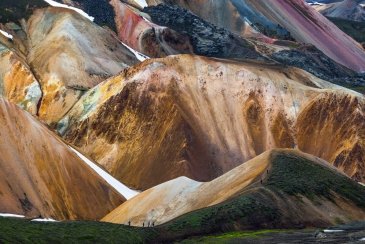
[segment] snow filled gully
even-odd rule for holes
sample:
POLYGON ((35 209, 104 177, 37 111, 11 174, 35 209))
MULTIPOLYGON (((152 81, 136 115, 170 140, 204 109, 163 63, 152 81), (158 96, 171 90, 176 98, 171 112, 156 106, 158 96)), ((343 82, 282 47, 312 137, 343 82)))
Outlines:
POLYGON ((81 159, 92 169, 109 184, 118 192, 128 200, 139 194, 139 192, 131 189, 126 186, 120 182, 100 167, 98 166, 79 152, 73 148, 74 147, 69 146, 71 150, 73 150, 80 159, 81 159))
POLYGON ((140 7, 145 8, 143 7, 148 7, 148 5, 146 1, 147 0, 135 0, 135 1, 140 7))
POLYGON ((94 17, 90 16, 82 10, 74 7, 69 6, 65 4, 62 4, 52 0, 43 0, 46 2, 50 5, 54 7, 57 7, 70 9, 75 11, 81 15, 85 17, 91 21, 94 21, 94 17))
POLYGON ((133 53, 138 60, 142 62, 143 61, 147 59, 148 59, 150 58, 145 55, 138 52, 124 43, 122 42, 121 42, 125 47, 133 53))

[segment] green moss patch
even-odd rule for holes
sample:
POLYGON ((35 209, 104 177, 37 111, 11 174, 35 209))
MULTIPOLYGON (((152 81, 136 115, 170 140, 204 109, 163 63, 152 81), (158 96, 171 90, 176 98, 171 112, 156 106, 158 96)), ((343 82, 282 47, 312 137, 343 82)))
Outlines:
POLYGON ((81 243, 144 243, 149 240, 154 238, 157 234, 150 228, 145 228, 145 229, 107 223, 91 222, 61 222, 57 223, 43 222, 30 222, 29 220, 10 218, 0 218, 0 243, 81 243))
POLYGON ((325 166, 311 162, 307 159, 293 155, 288 155, 279 154, 274 156, 272 168, 272 171, 265 185, 269 188, 276 191, 281 191, 290 195, 303 195, 311 199, 318 197, 323 197, 332 200, 333 198, 333 192, 353 202, 360 207, 365 208, 365 187, 358 184, 347 177, 325 166))
POLYGON ((250 231, 234 232, 224 233, 224 234, 208 236, 195 238, 187 239, 183 241, 179 242, 182 244, 199 243, 226 243, 230 241, 240 240, 248 238, 253 239, 265 237, 267 235, 277 233, 283 233, 290 232, 290 230, 275 230, 277 229, 272 230, 268 229, 269 230, 250 231))

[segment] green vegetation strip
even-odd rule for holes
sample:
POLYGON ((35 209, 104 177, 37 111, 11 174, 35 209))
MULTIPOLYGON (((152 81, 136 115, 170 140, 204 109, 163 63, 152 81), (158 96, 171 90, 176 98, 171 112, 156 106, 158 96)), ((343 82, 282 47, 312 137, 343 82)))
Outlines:
POLYGON ((332 200, 334 193, 352 201, 360 207, 365 207, 365 188, 359 184, 345 176, 340 174, 334 170, 322 165, 314 163, 304 158, 291 155, 286 155, 278 154, 273 160, 273 169, 266 185, 273 190, 285 192, 290 195, 302 195, 306 196, 310 199, 314 199, 316 197, 323 197, 332 200))
POLYGON ((149 240, 154 238, 156 235, 155 231, 150 228, 145 228, 145 229, 107 223, 95 222, 77 222, 75 221, 54 223, 48 222, 32 222, 28 220, 12 218, 0 218, 0 243, 66 243, 144 243, 149 240))
POLYGON ((179 242, 182 244, 197 243, 225 243, 228 241, 238 239, 240 240, 248 238, 252 239, 265 237, 267 235, 278 233, 283 233, 290 232, 290 230, 260 230, 258 231, 252 231, 232 232, 226 233, 219 235, 214 235, 208 236, 189 239, 179 242))

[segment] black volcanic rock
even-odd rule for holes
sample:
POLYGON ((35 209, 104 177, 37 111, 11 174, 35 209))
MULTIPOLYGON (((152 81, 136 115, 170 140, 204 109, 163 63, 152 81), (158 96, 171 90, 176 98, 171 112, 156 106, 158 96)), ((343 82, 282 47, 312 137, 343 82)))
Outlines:
POLYGON ((217 27, 214 25, 200 18, 189 11, 174 5, 159 4, 159 5, 151 7, 146 7, 143 11, 149 14, 154 22, 159 25, 166 26, 178 32, 185 34, 189 36, 195 52, 196 54, 211 57, 238 59, 259 59, 264 60, 265 58, 258 53, 250 42, 232 33, 225 29, 217 27))
POLYGON ((285 50, 272 54, 270 57, 276 61, 286 65, 297 67, 303 69, 316 76, 322 79, 330 81, 333 83, 344 86, 349 86, 350 83, 351 86, 358 87, 365 86, 365 77, 356 73, 337 63, 328 57, 322 52, 313 46, 309 45, 305 45, 293 50, 285 50))
POLYGON ((50 6, 45 1, 41 0, 1 0, 0 3, 0 23, 15 22, 23 18, 27 19, 33 12, 36 8, 40 8, 50 6))
MULTIPOLYGON (((116 31, 116 25, 114 20, 115 16, 115 14, 112 6, 110 5, 108 0, 73 0, 73 5, 81 9, 91 16, 95 18, 94 21, 97 24, 101 26, 107 26, 111 28, 112 30, 116 31)), ((65 2, 61 0, 57 0, 57 2, 63 3, 65 2)))

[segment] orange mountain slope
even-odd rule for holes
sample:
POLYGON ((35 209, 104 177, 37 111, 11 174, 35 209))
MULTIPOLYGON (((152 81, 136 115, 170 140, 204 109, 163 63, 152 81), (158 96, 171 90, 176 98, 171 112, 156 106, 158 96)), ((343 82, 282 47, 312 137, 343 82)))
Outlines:
POLYGON ((348 175, 359 181, 364 181, 364 98, 359 94, 319 79, 299 69, 255 63, 240 63, 222 60, 217 60, 187 55, 179 55, 166 58, 146 61, 103 83, 86 93, 70 112, 58 124, 58 130, 67 141, 79 147, 92 158, 102 165, 118 179, 137 189, 146 189, 163 182, 184 175, 196 180, 203 181, 212 180, 244 162, 272 148, 298 148, 327 160, 343 169, 348 175))
POLYGON ((49 217, 59 220, 73 220, 77 219, 92 220, 98 219, 106 214, 123 202, 125 198, 119 194, 77 156, 69 147, 29 114, 23 111, 19 107, 0 98, 0 132, 1 136, 0 145, 0 212, 19 214, 34 218, 40 215, 44 218, 49 217))

